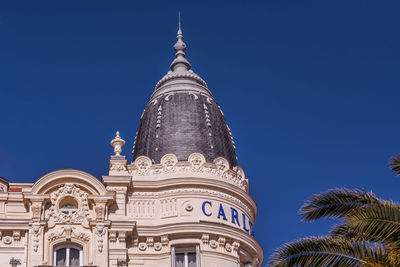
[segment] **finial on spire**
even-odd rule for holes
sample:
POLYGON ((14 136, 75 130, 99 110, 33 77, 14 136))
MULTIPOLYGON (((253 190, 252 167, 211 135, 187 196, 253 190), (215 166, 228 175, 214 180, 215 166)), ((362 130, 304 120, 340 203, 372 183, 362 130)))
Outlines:
POLYGON ((115 138, 111 141, 111 146, 115 147, 114 148, 114 152, 116 156, 120 156, 121 152, 122 152, 122 148, 125 144, 125 142, 121 137, 120 139, 119 131, 117 131, 116 134, 115 138))
POLYGON ((181 29, 181 19, 180 12, 178 12, 178 24, 177 41, 175 45, 174 46, 175 52, 176 50, 175 57, 176 57, 173 62, 172 62, 170 67, 173 72, 179 72, 188 71, 191 67, 190 63, 189 63, 185 57, 186 45, 183 41, 183 37, 181 29))
POLYGON ((178 13, 178 24, 179 26, 178 33, 181 32, 181 25, 180 14, 180 10, 178 13))

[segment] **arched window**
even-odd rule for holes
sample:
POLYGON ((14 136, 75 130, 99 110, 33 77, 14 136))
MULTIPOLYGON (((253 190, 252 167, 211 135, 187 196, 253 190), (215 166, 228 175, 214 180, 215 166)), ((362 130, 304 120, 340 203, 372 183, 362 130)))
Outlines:
POLYGON ((82 248, 72 245, 64 245, 57 247, 54 251, 54 255, 53 266, 82 266, 83 264, 83 255, 82 248))
POLYGON ((73 197, 67 196, 61 200, 59 204, 59 208, 61 212, 67 215, 71 215, 77 211, 78 209, 78 202, 73 197))

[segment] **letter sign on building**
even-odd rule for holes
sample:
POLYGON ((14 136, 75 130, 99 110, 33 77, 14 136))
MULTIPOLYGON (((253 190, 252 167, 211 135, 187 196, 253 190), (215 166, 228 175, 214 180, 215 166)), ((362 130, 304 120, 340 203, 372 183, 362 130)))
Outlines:
MULTIPOLYGON (((249 220, 245 213, 241 211, 242 224, 241 226, 239 217, 240 218, 239 214, 240 214, 238 210, 232 207, 230 207, 231 211, 230 216, 230 220, 228 220, 224 207, 222 203, 219 203, 218 210, 217 214, 214 215, 216 218, 225 221, 229 221, 233 224, 237 225, 239 227, 243 230, 252 235, 253 235, 253 224, 250 219, 249 220)), ((213 216, 213 205, 212 201, 207 201, 202 202, 202 211, 205 216, 209 217, 213 216)))

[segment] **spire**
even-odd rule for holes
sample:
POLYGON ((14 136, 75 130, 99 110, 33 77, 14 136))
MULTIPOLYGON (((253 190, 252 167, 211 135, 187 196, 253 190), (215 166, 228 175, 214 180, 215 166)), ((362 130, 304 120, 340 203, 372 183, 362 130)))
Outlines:
POLYGON ((188 71, 191 67, 190 63, 188 61, 185 57, 186 45, 183 41, 183 37, 181 29, 180 13, 179 12, 179 17, 177 37, 177 41, 174 46, 175 54, 175 58, 170 67, 173 72, 181 72, 188 71))

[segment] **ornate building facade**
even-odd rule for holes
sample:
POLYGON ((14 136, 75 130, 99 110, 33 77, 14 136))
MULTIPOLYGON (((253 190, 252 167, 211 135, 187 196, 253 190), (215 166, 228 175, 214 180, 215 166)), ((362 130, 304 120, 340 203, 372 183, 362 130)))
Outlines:
POLYGON ((109 161, 109 173, 100 180, 85 172, 76 170, 59 170, 45 175, 33 183, 12 183, 0 178, 0 266, 24 266, 28 267, 41 266, 122 266, 225 267, 260 266, 264 257, 262 248, 252 234, 257 212, 257 206, 249 194, 249 182, 242 168, 238 166, 233 138, 222 112, 209 90, 205 81, 191 70, 191 65, 185 57, 186 46, 180 28, 174 49, 176 53, 169 71, 157 84, 149 102, 140 119, 140 124, 134 143, 132 163, 121 153, 125 142, 118 134, 111 142, 114 152, 109 161))

